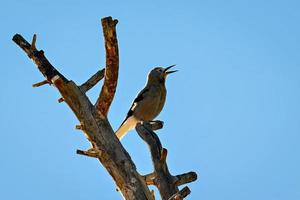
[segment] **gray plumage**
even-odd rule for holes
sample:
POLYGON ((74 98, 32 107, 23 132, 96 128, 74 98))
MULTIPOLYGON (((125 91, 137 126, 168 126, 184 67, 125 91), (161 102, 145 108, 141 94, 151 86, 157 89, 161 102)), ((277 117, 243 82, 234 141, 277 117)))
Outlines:
POLYGON ((128 112, 126 117, 116 132, 117 137, 121 140, 125 135, 128 131, 134 128, 138 122, 143 122, 150 121, 157 117, 163 108, 165 101, 167 92, 166 90, 165 83, 167 75, 174 72, 178 70, 171 71, 167 71, 176 65, 171 66, 166 68, 158 67, 155 68, 150 71, 145 88, 141 90, 133 102, 129 111, 128 112))

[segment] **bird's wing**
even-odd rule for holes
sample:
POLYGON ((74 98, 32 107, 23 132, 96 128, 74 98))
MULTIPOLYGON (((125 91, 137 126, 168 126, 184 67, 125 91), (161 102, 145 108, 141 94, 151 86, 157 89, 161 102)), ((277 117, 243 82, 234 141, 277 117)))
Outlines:
POLYGON ((149 88, 145 87, 147 88, 145 88, 141 91, 139 93, 135 99, 134 100, 128 112, 126 117, 120 126, 122 126, 127 119, 133 115, 134 109, 136 107, 136 103, 137 103, 144 99, 148 92, 149 92, 149 88))

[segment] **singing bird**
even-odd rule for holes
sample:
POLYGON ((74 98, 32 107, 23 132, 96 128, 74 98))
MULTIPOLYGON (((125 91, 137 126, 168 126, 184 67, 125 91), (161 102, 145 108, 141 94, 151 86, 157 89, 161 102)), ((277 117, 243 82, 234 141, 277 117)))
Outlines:
POLYGON ((176 65, 172 65, 165 68, 161 67, 157 67, 153 69, 149 72, 146 85, 143 90, 140 91, 137 96, 134 100, 129 111, 128 112, 126 117, 116 132, 116 135, 120 141, 124 137, 127 132, 135 127, 137 123, 142 122, 147 122, 151 121, 158 116, 162 109, 164 105, 167 91, 165 86, 165 82, 168 75, 179 70, 167 71, 176 65))

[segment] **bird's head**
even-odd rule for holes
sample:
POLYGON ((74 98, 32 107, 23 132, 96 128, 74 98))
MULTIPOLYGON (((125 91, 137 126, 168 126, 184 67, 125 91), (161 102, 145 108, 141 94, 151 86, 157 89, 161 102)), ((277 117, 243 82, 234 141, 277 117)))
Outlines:
POLYGON ((156 81, 161 82, 165 82, 166 77, 170 74, 178 71, 179 70, 174 70, 170 71, 168 70, 175 66, 176 65, 172 65, 170 66, 165 68, 161 67, 156 67, 150 71, 150 73, 148 75, 148 81, 155 82, 153 81, 158 82, 156 81))

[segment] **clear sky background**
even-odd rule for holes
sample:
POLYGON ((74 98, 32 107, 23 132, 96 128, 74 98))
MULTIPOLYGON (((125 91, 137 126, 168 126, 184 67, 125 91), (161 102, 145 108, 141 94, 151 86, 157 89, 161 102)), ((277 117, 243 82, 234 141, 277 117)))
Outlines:
MULTIPOLYGON (((11 40, 15 33, 20 33, 30 42, 33 34, 37 33, 37 47, 44 50, 50 62, 68 78, 80 84, 105 65, 105 60, 102 30, 100 19, 108 15, 119 20, 117 28, 120 53, 120 76, 116 95, 108 116, 115 130, 124 118, 133 98, 144 85, 148 71, 155 66, 165 66, 176 64, 180 71, 167 79, 168 96, 164 109, 158 118, 165 122, 165 128, 158 132, 163 145, 169 152, 167 160, 171 173, 175 175, 193 170, 199 174, 199 180, 188 185, 193 193, 186 199, 199 200, 300 200, 300 92, 300 28, 300 1, 264 1, 258 0, 238 1, 80 1, 0 0, 0 35, 1 93, 0 186, 0 199, 53 200, 120 199, 112 179, 96 159, 76 155, 76 149, 87 149, 89 145, 83 134, 73 128, 78 122, 66 104, 57 103, 59 95, 55 88, 47 86, 33 89, 31 85, 44 79, 33 63, 11 40)), ((136 164, 139 172, 144 174, 152 171, 149 150, 133 130, 122 142, 136 164)), ((95 101, 101 86, 97 85, 88 95, 95 101)))

